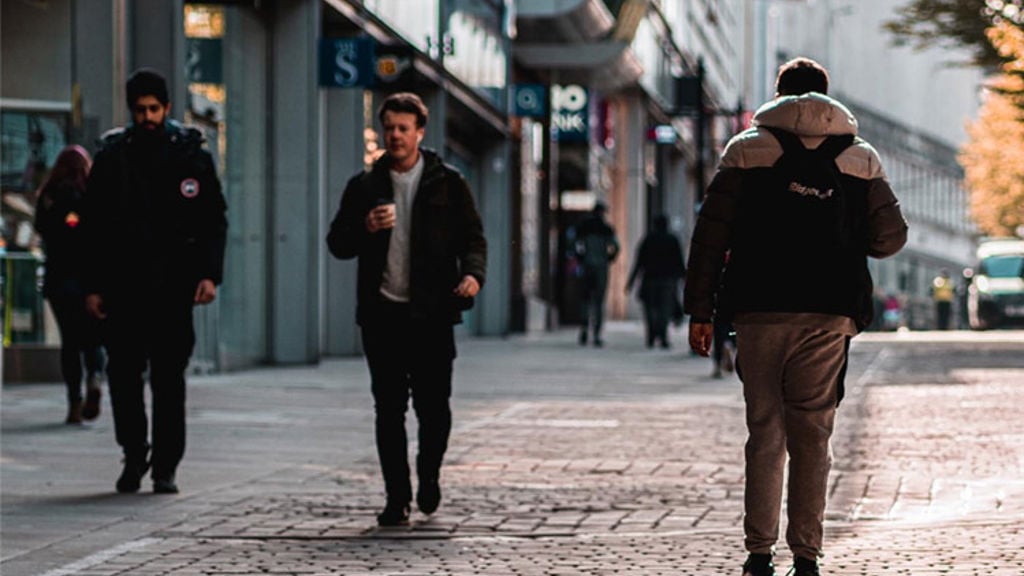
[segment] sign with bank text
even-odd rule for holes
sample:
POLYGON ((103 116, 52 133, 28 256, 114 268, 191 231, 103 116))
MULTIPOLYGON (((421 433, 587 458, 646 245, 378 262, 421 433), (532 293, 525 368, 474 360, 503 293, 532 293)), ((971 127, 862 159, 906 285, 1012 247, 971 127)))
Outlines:
POLYGON ((550 94, 551 106, 551 129, 555 140, 559 142, 587 142, 589 135, 589 95, 587 89, 578 85, 552 85, 550 94))

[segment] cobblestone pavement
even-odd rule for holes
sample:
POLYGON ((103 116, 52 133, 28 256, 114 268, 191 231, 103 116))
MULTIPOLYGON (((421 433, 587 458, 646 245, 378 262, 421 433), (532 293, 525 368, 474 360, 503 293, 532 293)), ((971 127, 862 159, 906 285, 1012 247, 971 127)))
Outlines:
MULTIPOLYGON (((443 475, 444 503, 431 518, 416 514, 410 527, 378 529, 373 519, 383 500, 375 458, 364 458, 348 467, 279 471, 210 497, 200 511, 48 572, 45 576, 81 575, 375 574, 589 575, 738 574, 742 558, 743 407, 736 380, 712 381, 704 376, 705 361, 676 353, 682 385, 666 386, 665 356, 616 352, 614 333, 605 352, 573 349, 571 332, 505 344, 511 360, 483 345, 469 344, 460 349, 470 373, 521 369, 526 394, 478 393, 453 436, 443 475), (608 380, 590 396, 550 390, 553 385, 571 391, 573 378, 608 380)), ((847 397, 840 409, 826 530, 825 575, 915 574, 1024 575, 1024 430, 1018 412, 1024 401, 1024 335, 1016 332, 992 335, 864 335, 853 347, 847 397)), ((788 570, 790 555, 780 542, 779 566, 788 570)))

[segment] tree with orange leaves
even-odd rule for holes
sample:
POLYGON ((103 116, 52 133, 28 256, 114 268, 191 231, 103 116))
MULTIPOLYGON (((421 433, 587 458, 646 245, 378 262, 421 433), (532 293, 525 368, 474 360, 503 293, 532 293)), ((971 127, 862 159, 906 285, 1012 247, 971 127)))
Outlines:
POLYGON ((995 236, 1012 236, 1024 225, 1024 128, 1024 30, 1017 26, 1001 23, 989 28, 988 35, 994 46, 1006 60, 1001 74, 989 84, 986 99, 979 113, 979 118, 967 126, 969 141, 961 148, 960 161, 965 170, 965 183, 970 195, 971 216, 983 232, 995 236))

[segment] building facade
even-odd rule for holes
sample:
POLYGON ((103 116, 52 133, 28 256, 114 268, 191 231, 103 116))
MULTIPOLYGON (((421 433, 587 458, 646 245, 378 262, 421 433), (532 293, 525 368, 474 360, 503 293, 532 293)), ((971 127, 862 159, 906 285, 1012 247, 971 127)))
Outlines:
MULTIPOLYGON (((31 218, 34 189, 64 143, 81 143, 93 152, 101 132, 126 123, 125 80, 135 67, 148 66, 164 72, 171 88, 172 116, 202 129, 218 164, 229 208, 229 232, 224 282, 216 304, 196 310, 197 343, 193 369, 226 370, 259 364, 312 363, 325 356, 359 354, 360 345, 354 319, 355 263, 334 261, 325 251, 324 238, 347 180, 380 153, 375 113, 381 97, 396 90, 416 90, 432 110, 425 143, 464 173, 476 197, 490 246, 491 265, 487 286, 458 332, 463 335, 500 335, 509 331, 510 165, 511 142, 506 104, 510 47, 511 5, 501 0, 436 0, 411 3, 394 0, 259 0, 191 3, 178 0, 10 0, 2 3, 2 75, 0 109, 3 119, 3 175, 5 262, 17 258, 31 259, 40 247, 20 231, 31 218), (361 79, 352 75, 355 49, 369 46, 374 59, 357 63, 369 67, 361 79)), ((34 347, 49 340, 41 299, 30 302, 36 262, 17 283, 27 294, 20 302, 5 298, 5 309, 20 321, 4 323, 10 349, 34 347)), ((5 287, 14 286, 16 278, 5 276, 5 287)))

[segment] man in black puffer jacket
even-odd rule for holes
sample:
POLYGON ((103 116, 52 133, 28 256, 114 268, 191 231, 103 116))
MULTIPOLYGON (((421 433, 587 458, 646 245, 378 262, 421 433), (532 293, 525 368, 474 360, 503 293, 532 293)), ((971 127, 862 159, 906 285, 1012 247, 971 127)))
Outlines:
POLYGON ((691 315, 690 347, 707 357, 712 339, 712 319, 732 319, 737 335, 737 368, 743 384, 747 413, 745 517, 746 576, 775 576, 772 556, 778 536, 786 454, 790 455, 787 542, 794 556, 796 576, 818 576, 817 559, 821 553, 827 481, 831 464, 830 440, 837 406, 841 399, 850 339, 870 323, 872 286, 866 258, 893 256, 906 243, 907 225, 873 148, 857 136, 857 121, 843 105, 827 96, 828 73, 814 61, 798 58, 782 66, 777 79, 777 98, 757 111, 751 128, 730 140, 709 190, 693 234, 684 299, 685 311, 691 315), (802 163, 804 174, 792 172, 792 158, 817 160, 814 164, 802 163), (811 172, 832 177, 825 185, 802 179, 811 172))
POLYGON ((170 106, 165 79, 153 70, 141 69, 127 81, 127 101, 134 124, 105 134, 88 180, 82 220, 87 259, 85 285, 87 311, 106 322, 109 382, 117 442, 124 449, 124 468, 116 485, 118 492, 136 492, 150 464, 155 493, 177 493, 176 470, 185 450, 185 372, 194 346, 193 307, 214 301, 221 280, 227 228, 226 205, 212 159, 198 130, 182 126, 169 118, 170 106), (144 374, 148 364, 152 397, 152 461, 148 460, 150 448, 144 398, 144 374))
POLYGON ((412 497, 405 420, 410 394, 419 424, 419 442, 416 469, 419 482, 416 498, 421 513, 432 514, 441 502, 440 471, 451 428, 450 398, 453 361, 456 355, 453 331, 486 279, 487 248, 480 218, 465 179, 433 152, 420 147, 429 112, 417 94, 399 92, 386 98, 379 111, 387 151, 369 170, 354 176, 348 183, 326 241, 332 254, 341 259, 358 258, 357 319, 371 376, 376 416, 376 442, 387 495, 386 507, 377 517, 381 526, 406 524, 412 497))

